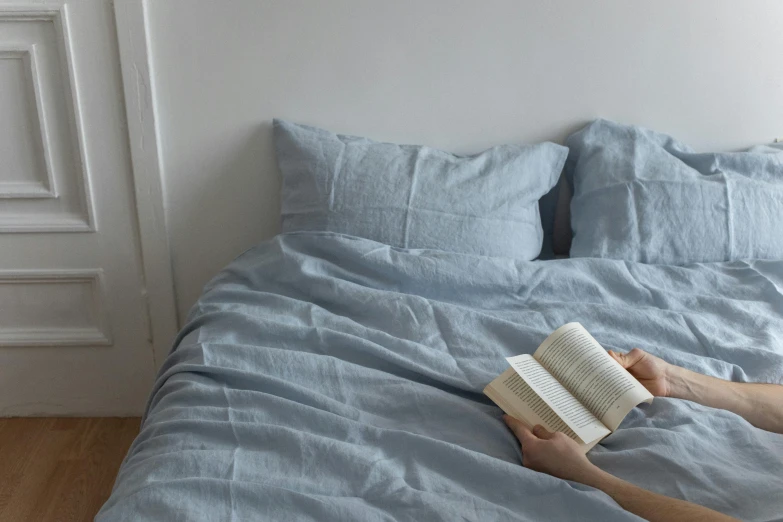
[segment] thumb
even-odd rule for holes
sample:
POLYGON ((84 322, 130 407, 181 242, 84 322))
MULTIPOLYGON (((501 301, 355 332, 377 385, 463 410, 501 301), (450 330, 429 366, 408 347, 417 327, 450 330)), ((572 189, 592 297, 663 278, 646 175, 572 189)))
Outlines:
POLYGON ((624 367, 628 368, 633 366, 639 362, 647 356, 646 352, 638 348, 634 348, 623 356, 625 363, 624 367))
POLYGON ((632 366, 636 363, 644 356, 644 352, 637 348, 633 348, 630 352, 626 353, 618 353, 610 350, 608 354, 624 368, 627 369, 632 366))
POLYGON ((535 436, 541 439, 547 440, 551 438, 554 434, 545 429, 542 425, 536 425, 532 431, 535 436))

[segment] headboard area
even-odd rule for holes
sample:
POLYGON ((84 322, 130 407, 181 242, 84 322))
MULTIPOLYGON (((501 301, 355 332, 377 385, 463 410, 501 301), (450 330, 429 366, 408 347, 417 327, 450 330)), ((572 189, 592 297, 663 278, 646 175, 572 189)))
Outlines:
POLYGON ((557 0, 407 0, 385 1, 345 0, 233 0, 171 0, 147 3, 148 33, 166 200, 166 216, 181 321, 207 281, 233 257, 279 231, 279 179, 272 144, 273 117, 384 141, 423 144, 458 153, 473 153, 494 145, 549 140, 561 143, 567 135, 597 117, 644 126, 675 136, 698 150, 735 150, 783 137, 783 3, 777 1, 663 0, 652 2, 557 0))

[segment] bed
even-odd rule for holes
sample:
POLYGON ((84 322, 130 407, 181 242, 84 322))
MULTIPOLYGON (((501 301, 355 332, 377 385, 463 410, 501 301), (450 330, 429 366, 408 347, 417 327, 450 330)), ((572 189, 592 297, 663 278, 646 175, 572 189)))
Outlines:
MULTIPOLYGON (((112 495, 95 520, 639 520, 598 490, 522 468, 519 444, 500 419, 502 413, 481 390, 506 367, 505 357, 532 352, 555 327, 579 320, 605 348, 624 351, 636 346, 679 365, 723 379, 783 383, 783 258, 678 263, 611 258, 605 244, 597 254, 545 261, 395 244, 332 230, 287 230, 241 255, 211 281, 193 310, 154 386, 140 432, 122 465, 112 495)), ((633 410, 620 428, 591 452, 591 460, 602 469, 652 491, 698 503, 745 520, 782 520, 783 508, 783 436, 756 429, 736 414, 676 399, 658 398, 633 410)), ((579 210, 580 185, 576 182, 573 209, 579 210)))

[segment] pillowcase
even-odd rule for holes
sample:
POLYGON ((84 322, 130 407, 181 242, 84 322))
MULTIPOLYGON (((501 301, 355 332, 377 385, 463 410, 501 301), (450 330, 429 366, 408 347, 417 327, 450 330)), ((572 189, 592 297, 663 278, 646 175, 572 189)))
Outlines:
POLYGON ((542 230, 537 201, 555 185, 567 155, 567 148, 551 143, 524 146, 512 145, 498 146, 472 156, 460 156, 422 146, 398 145, 338 134, 308 126, 274 120, 274 137, 278 163, 282 176, 282 231, 329 231, 362 237, 397 247, 436 249, 455 252, 531 260, 538 255, 542 245, 542 230))
POLYGON ((669 136, 638 127, 626 126, 603 120, 598 120, 567 138, 570 153, 566 168, 567 179, 572 183, 571 222, 573 234, 571 257, 602 257, 661 264, 728 261, 743 259, 783 259, 783 243, 780 239, 783 228, 783 154, 770 146, 738 153, 697 153, 669 136))

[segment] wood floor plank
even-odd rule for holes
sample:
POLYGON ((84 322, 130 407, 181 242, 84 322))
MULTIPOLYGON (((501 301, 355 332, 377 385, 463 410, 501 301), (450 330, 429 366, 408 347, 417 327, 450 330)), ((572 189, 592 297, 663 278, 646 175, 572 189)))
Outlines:
POLYGON ((62 489, 70 487, 72 481, 81 482, 81 476, 73 474, 74 461, 58 461, 54 466, 44 482, 39 486, 39 490, 36 495, 37 500, 33 503, 25 505, 29 509, 28 520, 55 520, 65 522, 72 522, 79 519, 75 517, 79 506, 63 501, 62 489))
POLYGON ((44 428, 46 432, 36 452, 29 457, 17 489, 5 509, 4 520, 37 520, 42 518, 36 515, 41 508, 40 503, 46 503, 51 497, 51 491, 57 485, 53 483, 60 456, 70 443, 71 445, 78 435, 78 431, 74 430, 62 431, 51 431, 48 425, 44 428))
POLYGON ((120 464, 139 429, 139 418, 61 418, 39 419, 16 418, 0 420, 0 520, 11 522, 32 520, 65 522, 91 520, 108 497, 120 464))
POLYGON ((0 470, 4 470, 0 475, 0 519, 9 520, 3 515, 8 511, 8 507, 14 500, 29 466, 34 462, 30 455, 37 455, 40 447, 46 436, 47 419, 19 419, 15 422, 3 423, 2 438, 0 442, 0 470))
POLYGON ((52 430, 69 430, 80 429, 83 425, 86 419, 84 418, 75 418, 72 417, 68 418, 53 418, 52 430))
POLYGON ((125 424, 122 419, 111 419, 111 422, 102 423, 92 439, 83 459, 79 461, 78 473, 80 477, 89 477, 90 484, 80 484, 75 481, 72 488, 68 493, 66 503, 75 504, 78 500, 81 510, 81 516, 94 516, 110 493, 118 469, 128 447, 132 441, 133 437, 128 438, 124 430, 125 424))

